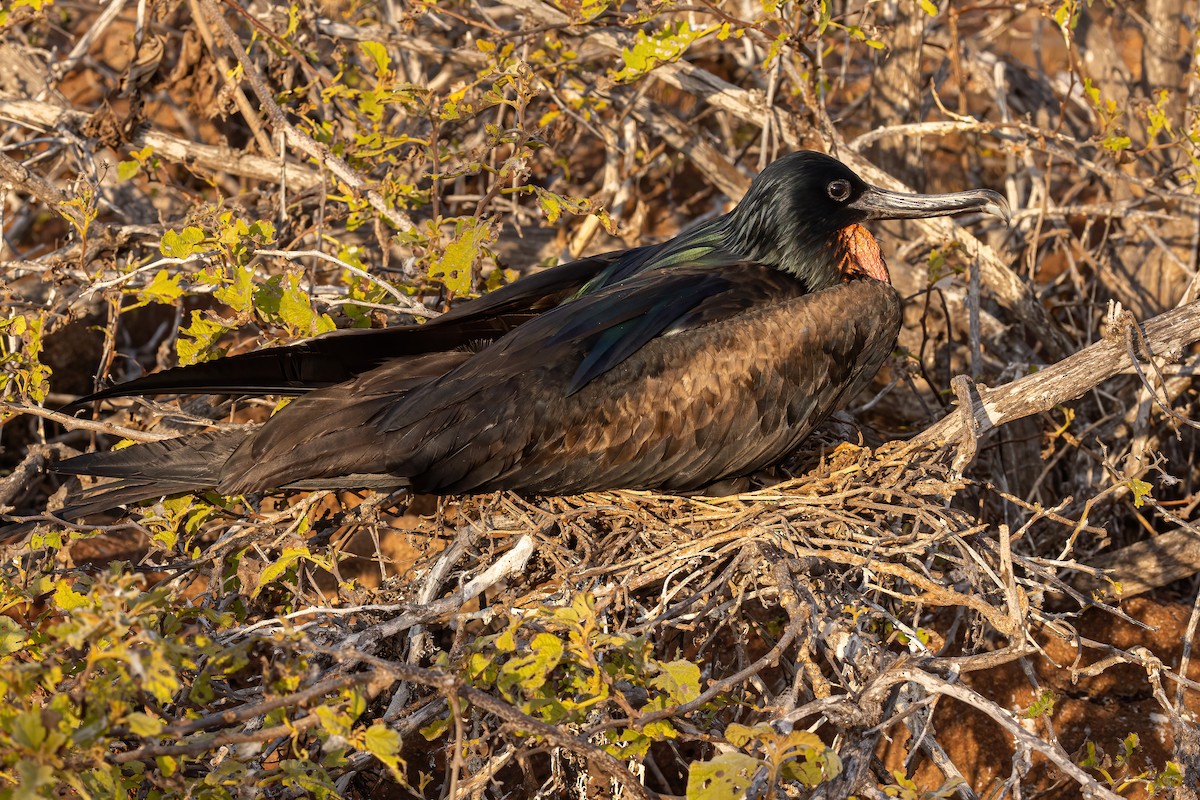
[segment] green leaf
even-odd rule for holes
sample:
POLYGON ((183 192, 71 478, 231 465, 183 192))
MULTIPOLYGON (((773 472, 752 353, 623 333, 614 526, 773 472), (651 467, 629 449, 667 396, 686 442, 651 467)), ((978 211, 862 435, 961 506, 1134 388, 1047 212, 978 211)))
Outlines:
POLYGON ((266 567, 260 575, 258 583, 255 589, 255 596, 266 584, 284 574, 287 570, 310 554, 307 547, 297 548, 291 547, 284 550, 280 557, 266 567))
POLYGON ((273 275, 254 291, 253 298, 253 306, 260 313, 267 316, 278 316, 280 305, 284 291, 283 284, 284 277, 280 275, 273 275))
POLYGON ((1090 740, 1086 742, 1086 754, 1083 760, 1079 762, 1079 766, 1086 768, 1095 768, 1100 765, 1100 761, 1095 744, 1090 740))
POLYGON ((609 742, 602 748, 612 756, 624 760, 640 759, 644 757, 652 743, 663 737, 653 737, 632 729, 627 729, 618 734, 612 730, 607 733, 609 742))
POLYGON ((752 782, 755 774, 762 765, 762 761, 741 753, 726 753, 706 762, 692 762, 689 772, 686 794, 687 800, 739 800, 745 790, 752 782))
POLYGON ((1154 789, 1173 788, 1182 786, 1184 777, 1182 768, 1179 763, 1172 761, 1167 761, 1163 769, 1154 782, 1154 789))
POLYGON ((841 760, 833 750, 825 747, 823 742, 816 735, 806 731, 794 731, 787 736, 785 750, 789 759, 783 766, 782 771, 787 779, 799 782, 811 788, 838 775, 842 770, 841 760))
POLYGON ((323 705, 315 707, 314 712, 320 721, 322 729, 331 736, 347 737, 350 733, 353 721, 350 715, 329 706, 323 705))
POLYGON ((779 33, 772 41, 768 49, 767 54, 760 66, 761 69, 765 70, 771 67, 779 56, 791 35, 789 31, 785 30, 779 33))
POLYGON ((181 233, 170 229, 163 235, 160 245, 160 250, 164 256, 172 258, 185 258, 202 249, 200 245, 205 237, 204 232, 196 227, 185 227, 181 233))
POLYGON ((175 669, 167 659, 166 653, 161 650, 154 650, 141 658, 141 665, 140 684, 142 689, 152 695, 161 703, 166 704, 171 702, 176 694, 182 687, 175 669))
POLYGON ((142 165, 136 160, 118 161, 117 172, 118 182, 126 181, 137 175, 142 165))
POLYGON ((1130 732, 1122 742, 1122 752, 1116 756, 1116 765, 1122 766, 1129 762, 1139 745, 1140 741, 1138 735, 1134 732, 1130 732))
POLYGON ((291 792, 292 797, 297 794, 319 799, 339 797, 336 788, 327 772, 318 765, 305 759, 288 759, 279 763, 278 772, 282 777, 280 781, 281 785, 298 791, 291 792))
POLYGON ((1054 691, 1050 690, 1043 690, 1038 697, 1021 716, 1026 719, 1032 719, 1052 713, 1057 697, 1054 691))

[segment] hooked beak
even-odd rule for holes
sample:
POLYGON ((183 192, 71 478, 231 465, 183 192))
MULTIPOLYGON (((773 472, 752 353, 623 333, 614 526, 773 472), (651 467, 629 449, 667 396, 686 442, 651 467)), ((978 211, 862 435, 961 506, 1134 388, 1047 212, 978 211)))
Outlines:
POLYGON ((916 194, 900 193, 871 185, 860 197, 848 205, 867 214, 867 219, 901 219, 924 218, 949 215, 969 211, 979 211, 1001 217, 1008 225, 1011 221, 1011 213, 1007 201, 997 192, 985 188, 945 194, 916 194))

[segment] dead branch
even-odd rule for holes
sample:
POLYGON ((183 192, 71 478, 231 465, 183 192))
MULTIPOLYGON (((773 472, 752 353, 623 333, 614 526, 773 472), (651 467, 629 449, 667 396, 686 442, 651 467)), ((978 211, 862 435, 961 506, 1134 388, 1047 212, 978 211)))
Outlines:
MULTIPOLYGON (((1090 566, 1104 570, 1112 581, 1120 585, 1119 596, 1124 599, 1142 594, 1194 575, 1200 572, 1200 534, 1194 525, 1165 532, 1092 559, 1090 566)), ((1080 574, 1075 583, 1082 590, 1117 594, 1115 588, 1107 582, 1097 581, 1089 575, 1080 574)))
MULTIPOLYGON (((1052 409, 1057 405, 1076 399, 1111 377, 1132 366, 1124 335, 1116 335, 1097 342, 1077 353, 1037 372, 998 387, 990 388, 978 385, 972 387, 971 417, 976 435, 981 435, 1006 423, 1052 409)), ((1148 320, 1144 325, 1143 336, 1150 356, 1172 361, 1179 360, 1186 348, 1200 340, 1200 301, 1194 301, 1148 320)), ((961 413, 954 412, 912 439, 914 445, 965 443, 970 434, 970 426, 961 413)))
MULTIPOLYGON (((155 155, 166 161, 204 170, 214 174, 225 174, 269 184, 284 182, 294 189, 308 189, 320 184, 323 178, 308 166, 277 161, 230 148, 210 145, 188 140, 143 125, 134 131, 129 141, 133 148, 152 146, 155 155)), ((28 99, 0 99, 0 118, 24 126, 49 131, 63 127, 74 130, 82 127, 90 115, 86 113, 47 102, 28 99)))

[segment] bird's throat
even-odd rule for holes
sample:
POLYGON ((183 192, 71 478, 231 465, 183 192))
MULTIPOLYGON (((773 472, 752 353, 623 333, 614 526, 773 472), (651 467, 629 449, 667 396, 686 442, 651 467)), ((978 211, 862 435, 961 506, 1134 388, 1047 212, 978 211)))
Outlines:
POLYGON ((838 270, 843 281, 863 277, 867 277, 884 282, 890 283, 890 275, 881 254, 878 243, 871 233, 861 225, 853 224, 842 229, 837 233, 836 242, 838 270))

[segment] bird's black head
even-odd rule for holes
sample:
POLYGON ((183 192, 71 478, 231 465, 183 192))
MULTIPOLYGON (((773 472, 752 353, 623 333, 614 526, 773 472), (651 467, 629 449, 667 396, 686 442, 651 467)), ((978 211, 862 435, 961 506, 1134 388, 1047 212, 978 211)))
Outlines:
POLYGON ((730 248, 750 259, 769 264, 794 274, 814 290, 833 285, 841 279, 840 232, 847 227, 871 219, 931 217, 973 210, 982 211, 1008 218, 1008 205, 998 193, 981 189, 950 194, 930 195, 896 193, 868 184, 838 160, 818 152, 802 151, 783 156, 768 165, 754 180, 744 199, 724 220, 724 235, 730 248))

